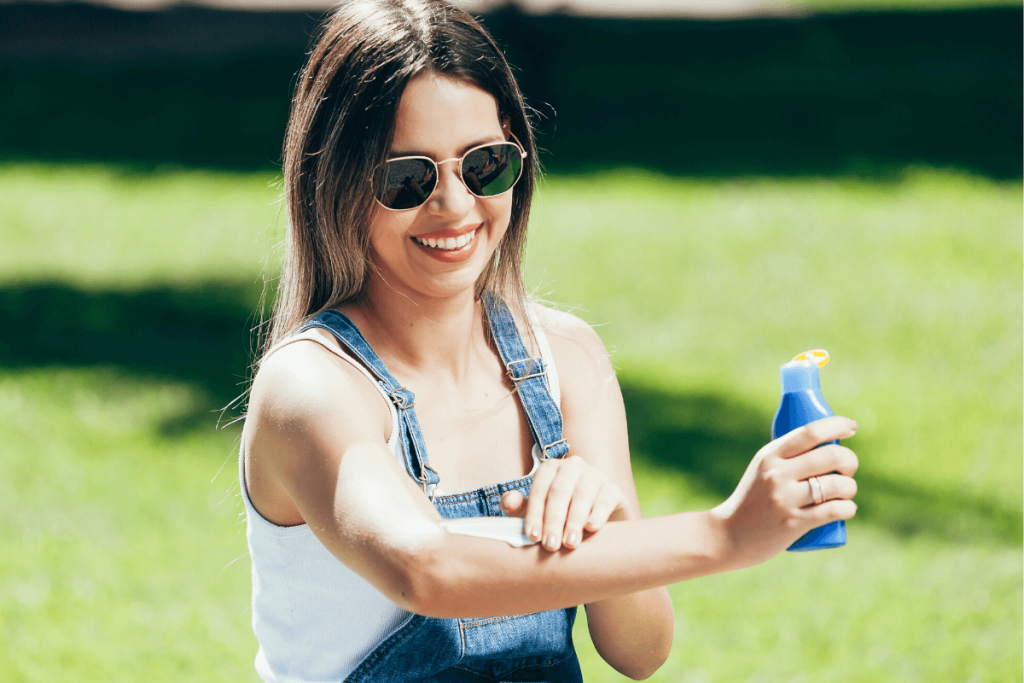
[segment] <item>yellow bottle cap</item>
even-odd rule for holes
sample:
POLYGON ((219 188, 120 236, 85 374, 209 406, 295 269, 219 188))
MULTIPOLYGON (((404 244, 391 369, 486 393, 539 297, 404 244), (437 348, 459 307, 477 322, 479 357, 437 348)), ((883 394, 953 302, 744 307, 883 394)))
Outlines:
POLYGON ((804 352, 795 356, 792 360, 792 362, 806 361, 812 361, 816 362, 819 368, 823 367, 829 362, 829 356, 828 352, 822 349, 817 349, 804 352))

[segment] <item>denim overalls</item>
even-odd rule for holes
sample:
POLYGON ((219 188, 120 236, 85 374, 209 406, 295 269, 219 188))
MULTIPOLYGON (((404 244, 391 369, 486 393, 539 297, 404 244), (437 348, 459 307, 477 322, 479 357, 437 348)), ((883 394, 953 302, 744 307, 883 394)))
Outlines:
MULTIPOLYGON (((378 683, 408 681, 429 681, 433 683, 512 681, 583 682, 571 637, 576 607, 532 614, 484 618, 440 619, 411 614, 407 620, 365 657, 347 678, 345 682, 378 683)), ((422 487, 444 519, 504 515, 498 504, 503 493, 516 490, 528 497, 532 478, 525 477, 467 492, 436 496, 432 495, 441 478, 430 467, 423 438, 414 409, 414 393, 400 386, 348 317, 331 309, 310 320, 302 329, 317 327, 330 331, 354 357, 360 359, 397 406, 400 450, 407 471, 422 487)), ((547 389, 543 360, 529 356, 506 304, 498 298, 485 297, 484 306, 496 346, 516 389, 542 460, 566 456, 570 447, 562 435, 562 415, 547 389)))

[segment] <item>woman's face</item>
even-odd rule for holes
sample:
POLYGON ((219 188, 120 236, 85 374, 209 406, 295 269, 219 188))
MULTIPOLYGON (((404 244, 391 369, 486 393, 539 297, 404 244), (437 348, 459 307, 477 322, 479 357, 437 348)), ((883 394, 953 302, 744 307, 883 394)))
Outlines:
MULTIPOLYGON (((440 165, 437 186, 423 205, 406 211, 389 211, 377 205, 370 222, 369 234, 371 258, 385 281, 403 293, 443 298, 473 288, 477 279, 487 265, 510 222, 513 192, 485 199, 471 194, 458 175, 459 163, 451 162, 440 165), (442 248, 450 239, 466 243, 453 249, 442 248), (431 239, 439 246, 428 246, 431 239)), ((437 162, 462 156, 470 149, 481 144, 506 140, 495 99, 491 95, 471 84, 426 73, 410 81, 399 103, 394 141, 388 157, 427 156, 437 162)))

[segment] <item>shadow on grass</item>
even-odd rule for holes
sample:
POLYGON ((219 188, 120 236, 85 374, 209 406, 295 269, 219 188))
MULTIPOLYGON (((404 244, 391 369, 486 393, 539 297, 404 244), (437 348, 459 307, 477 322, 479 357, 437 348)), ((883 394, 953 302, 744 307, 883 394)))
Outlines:
MULTIPOLYGON (((754 454, 768 441, 771 415, 718 394, 687 394, 655 389, 634 383, 627 377, 621 377, 621 382, 627 413, 631 449, 634 460, 669 476, 682 472, 713 496, 724 500, 734 489, 754 454)), ((1021 544, 1024 528, 1019 510, 1005 509, 980 496, 962 492, 937 490, 915 485, 913 481, 893 480, 872 472, 869 467, 862 467, 856 476, 858 483, 858 520, 880 526, 901 537, 926 534, 953 541, 974 543, 988 541, 1021 544)), ((879 441, 860 437, 852 444, 864 462, 870 462, 872 453, 882 451, 879 441)))
MULTIPOLYGON (((214 428, 219 410, 241 394, 251 359, 251 333, 261 291, 248 283, 208 282, 179 287, 164 287, 133 291, 89 291, 58 283, 13 284, 0 287, 0 313, 9 332, 0 337, 0 368, 63 366, 114 366, 138 376, 186 382, 200 390, 205 398, 193 411, 161 425, 165 435, 214 428)), ((690 394, 654 389, 621 377, 634 459, 669 477, 683 474, 721 500, 731 493, 754 453, 767 441, 770 416, 723 395, 690 394)), ((864 469, 856 475, 860 485, 858 519, 884 528, 903 537, 924 534, 955 541, 1022 543, 1022 521, 1019 512, 1001 508, 976 495, 922 488, 909 481, 893 481, 864 469)), ((879 445, 859 438, 856 447, 866 461, 879 445)))
MULTIPOLYGON (((89 291, 57 283, 9 284, 0 287, 0 312, 10 332, 0 336, 0 367, 14 368, 56 366, 114 366, 138 376, 186 382, 201 391, 206 400, 193 410, 161 425, 165 434, 169 436, 194 429, 210 429, 216 424, 219 410, 241 395, 253 356, 250 329, 256 325, 260 290, 247 283, 208 282, 131 291, 89 291)), ((227 419, 238 415, 237 411, 224 413, 227 419)))

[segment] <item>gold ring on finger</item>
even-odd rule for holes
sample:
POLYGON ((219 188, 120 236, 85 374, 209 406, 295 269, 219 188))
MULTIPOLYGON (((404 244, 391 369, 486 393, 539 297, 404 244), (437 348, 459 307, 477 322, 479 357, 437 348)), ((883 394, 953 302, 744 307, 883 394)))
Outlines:
POLYGON ((813 501, 815 505, 818 505, 826 501, 825 500, 820 482, 817 476, 808 478, 808 482, 810 486, 813 501))

